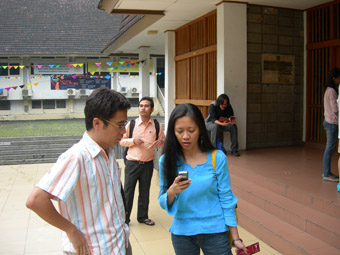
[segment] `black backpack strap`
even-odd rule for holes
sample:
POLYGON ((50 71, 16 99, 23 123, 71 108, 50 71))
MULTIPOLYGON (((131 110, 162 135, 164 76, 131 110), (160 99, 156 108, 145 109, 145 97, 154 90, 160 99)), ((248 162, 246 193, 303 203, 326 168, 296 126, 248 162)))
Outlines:
POLYGON ((135 120, 134 119, 130 121, 129 137, 130 138, 132 138, 133 131, 135 124, 135 120))
MULTIPOLYGON (((130 121, 129 134, 129 138, 131 138, 133 133, 133 130, 135 125, 135 121, 134 119, 130 121)), ((123 156, 124 162, 126 165, 126 158, 127 152, 129 148, 130 147, 125 147, 125 149, 123 151, 123 156)))
POLYGON ((156 140, 158 140, 160 127, 159 125, 160 125, 157 119, 154 119, 154 121, 156 132, 156 140))

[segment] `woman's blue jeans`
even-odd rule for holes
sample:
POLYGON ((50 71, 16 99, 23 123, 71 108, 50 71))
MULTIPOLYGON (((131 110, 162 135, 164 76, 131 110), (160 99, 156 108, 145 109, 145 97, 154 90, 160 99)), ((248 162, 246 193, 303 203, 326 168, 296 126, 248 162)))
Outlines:
POLYGON ((324 120, 323 125, 326 132, 327 141, 326 146, 324 153, 323 160, 323 175, 324 177, 328 177, 331 175, 331 171, 330 167, 331 163, 331 157, 335 150, 338 138, 338 125, 329 123, 324 120))
POLYGON ((231 246, 230 248, 229 241, 228 232, 222 232, 224 233, 208 234, 200 234, 192 236, 174 235, 173 233, 171 236, 172 241, 175 252, 176 255, 199 255, 202 248, 204 255, 232 255, 231 250, 231 246))

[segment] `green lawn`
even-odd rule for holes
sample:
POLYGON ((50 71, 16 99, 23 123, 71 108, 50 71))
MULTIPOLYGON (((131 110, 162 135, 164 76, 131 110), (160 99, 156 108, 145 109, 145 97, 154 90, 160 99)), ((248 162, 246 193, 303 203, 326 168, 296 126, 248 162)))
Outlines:
POLYGON ((85 124, 84 119, 77 119, 67 120, 64 119, 60 120, 48 120, 26 121, 0 121, 0 137, 18 137, 41 136, 48 136, 71 135, 82 135, 85 131, 85 124))

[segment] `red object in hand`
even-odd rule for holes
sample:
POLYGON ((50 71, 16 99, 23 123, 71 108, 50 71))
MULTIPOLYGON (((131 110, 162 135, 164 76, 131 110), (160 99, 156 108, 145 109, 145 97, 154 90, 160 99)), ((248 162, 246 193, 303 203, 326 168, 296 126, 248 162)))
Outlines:
MULTIPOLYGON (((248 254, 249 255, 256 253, 260 251, 259 242, 252 244, 246 247, 248 254)), ((246 255, 246 253, 241 249, 236 249, 236 251, 237 255, 246 255)))
POLYGON ((225 123, 229 123, 230 121, 230 119, 229 118, 221 117, 220 116, 219 121, 225 123))

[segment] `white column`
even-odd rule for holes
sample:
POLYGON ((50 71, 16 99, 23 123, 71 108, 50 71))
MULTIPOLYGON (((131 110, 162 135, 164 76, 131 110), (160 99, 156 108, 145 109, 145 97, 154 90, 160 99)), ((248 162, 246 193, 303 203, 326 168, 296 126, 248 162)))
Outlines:
POLYGON ((246 127, 247 105, 247 8, 246 4, 240 3, 225 2, 217 6, 217 96, 225 92, 229 97, 237 120, 239 149, 246 149, 246 127))
POLYGON ((175 96, 175 32, 173 31, 166 31, 165 36, 165 128, 167 128, 169 118, 172 111, 175 107, 175 102, 174 104, 175 96))
POLYGON ((150 85, 150 96, 153 97, 157 97, 157 76, 153 75, 157 73, 157 58, 153 57, 152 60, 152 67, 153 67, 151 80, 150 85))
POLYGON ((139 99, 140 99, 145 96, 150 96, 150 74, 149 76, 150 68, 150 58, 149 47, 145 46, 143 46, 139 48, 139 60, 144 60, 144 62, 139 64, 139 78, 140 82, 139 87, 139 99))

